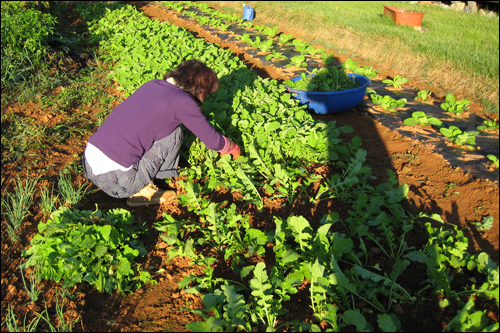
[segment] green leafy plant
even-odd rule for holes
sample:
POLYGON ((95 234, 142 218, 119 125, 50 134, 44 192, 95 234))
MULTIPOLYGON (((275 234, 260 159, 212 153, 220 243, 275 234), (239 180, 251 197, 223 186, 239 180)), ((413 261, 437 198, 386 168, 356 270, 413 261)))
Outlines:
POLYGON ((494 168, 498 169, 499 167, 499 160, 495 155, 489 154, 488 153, 487 157, 491 162, 491 166, 494 168))
POLYGON ((262 33, 267 27, 264 25, 254 25, 253 27, 260 33, 262 33))
POLYGON ((316 49, 312 46, 308 46, 300 53, 302 54, 306 54, 310 56, 311 57, 315 57, 316 54, 320 54, 320 55, 325 53, 325 50, 320 48, 318 49, 316 49))
POLYGON ((273 40, 271 39, 266 40, 268 41, 262 41, 257 47, 263 52, 268 52, 269 50, 273 48, 273 40))
POLYGON ((451 126, 448 128, 440 128, 440 132, 445 136, 452 142, 456 144, 461 146, 465 145, 468 149, 475 149, 471 145, 476 145, 475 138, 480 133, 476 131, 466 131, 464 132, 455 126, 451 126))
POLYGON ((308 43, 299 39, 294 39, 292 42, 296 49, 298 51, 302 54, 300 55, 304 55, 304 53, 307 53, 306 50, 308 46, 308 43))
POLYGON ((111 295, 115 289, 124 292, 139 288, 144 283, 152 282, 150 274, 132 263, 137 256, 146 254, 144 246, 137 238, 144 228, 134 224, 134 218, 128 211, 121 209, 114 209, 105 214, 98 210, 94 211, 82 211, 62 207, 53 213, 47 223, 39 222, 38 227, 40 233, 35 235, 30 242, 31 247, 23 252, 23 256, 29 258, 19 267, 23 269, 33 266, 39 270, 40 277, 58 282, 63 281, 63 287, 71 287, 78 283, 87 282, 100 291, 106 290, 111 295))
POLYGON ((357 61, 355 61, 350 58, 349 57, 342 65, 342 66, 345 70, 354 72, 357 68, 358 69, 359 62, 357 61))
POLYGON ((499 125, 496 118, 493 120, 484 120, 482 125, 477 126, 477 129, 480 130, 491 131, 495 131, 499 129, 499 125))
POLYGON ((486 313, 487 310, 482 310, 475 311, 474 308, 475 304, 474 297, 471 296, 466 303, 462 309, 458 311, 457 315, 450 321, 444 330, 444 332, 454 331, 455 332, 468 332, 475 331, 488 332, 492 332, 498 330, 499 326, 499 322, 489 325, 488 324, 488 319, 486 313))
POLYGON ((388 86, 393 86, 396 88, 401 88, 402 85, 410 81, 410 80, 399 75, 395 77, 391 81, 391 79, 382 80, 382 82, 386 84, 388 86))
POLYGON ((376 70, 373 70, 373 67, 369 66, 363 66, 363 67, 355 69, 353 71, 354 74, 357 74, 365 76, 371 78, 377 77, 378 73, 376 70))
POLYGON ((271 38, 273 38, 277 35, 279 27, 275 26, 271 28, 270 27, 266 27, 263 31, 263 33, 271 38))
POLYGON ((248 29, 252 27, 253 26, 253 22, 249 21, 247 21, 241 24, 241 25, 248 29))
POLYGON ((486 231, 490 230, 493 226, 493 224, 494 220, 492 216, 489 215, 485 217, 480 221, 476 222, 468 222, 470 223, 474 223, 478 231, 486 231))
POLYGON ((335 91, 352 89, 358 87, 359 83, 354 78, 350 78, 342 69, 337 69, 336 67, 322 68, 321 70, 315 69, 308 74, 304 73, 301 73, 301 79, 296 81, 287 80, 283 83, 294 89, 310 91, 335 91))
POLYGON ((248 44, 253 43, 253 42, 249 34, 247 33, 243 33, 242 35, 238 35, 234 37, 236 40, 240 40, 240 39, 246 43, 248 44))
POLYGON ((443 126, 442 125, 442 121, 434 117, 429 117, 428 115, 421 111, 417 111, 412 113, 412 118, 408 118, 403 121, 404 125, 409 126, 417 125, 422 126, 426 126, 431 125, 439 127, 443 126))
POLYGON ((323 61, 323 64, 329 66, 327 65, 331 65, 335 59, 333 54, 321 53, 321 57, 323 61))
POLYGON ((377 105, 380 105, 384 110, 395 111, 395 108, 403 107, 406 103, 408 101, 404 98, 397 100, 388 95, 383 96, 375 93, 370 95, 370 97, 373 103, 377 105))
POLYGON ((445 99, 445 102, 441 104, 441 108, 446 111, 450 112, 454 114, 459 115, 467 109, 468 109, 471 103, 471 102, 465 99, 457 101, 455 96, 452 94, 448 94, 445 99))
POLYGON ((421 99, 422 101, 426 101, 426 100, 431 94, 430 90, 420 90, 419 92, 418 90, 417 97, 414 99, 421 99))
POLYGON ((303 55, 299 55, 290 58, 291 61, 290 64, 289 64, 284 67, 290 67, 294 66, 297 68, 301 67, 305 67, 307 66, 307 62, 305 62, 305 56, 303 55))
POLYGON ((274 50, 272 50, 272 53, 266 56, 266 60, 270 60, 272 59, 274 61, 285 60, 289 58, 282 53, 274 50))
POLYGON ((285 34, 281 33, 279 37, 278 42, 283 45, 287 44, 289 41, 293 39, 293 34, 285 34))

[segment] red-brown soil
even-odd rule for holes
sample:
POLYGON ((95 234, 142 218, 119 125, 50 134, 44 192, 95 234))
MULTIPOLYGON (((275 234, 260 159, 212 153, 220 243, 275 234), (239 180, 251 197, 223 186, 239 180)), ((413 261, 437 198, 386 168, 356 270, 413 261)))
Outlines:
MULTIPOLYGON (((459 168, 454 168, 441 156, 426 149, 419 143, 411 140, 375 121, 361 107, 342 114, 315 117, 325 121, 336 121, 338 126, 349 125, 354 128, 354 133, 342 135, 346 141, 356 134, 361 137, 364 149, 368 152, 367 163, 378 178, 377 182, 387 180, 386 168, 395 171, 400 184, 407 183, 410 189, 406 208, 411 212, 437 213, 449 224, 457 225, 469 239, 469 251, 473 253, 485 251, 498 263, 499 183, 474 177, 459 168), (494 226, 488 231, 479 233, 471 223, 489 215, 494 217, 494 226)), ((66 320, 79 319, 73 331, 186 331, 185 324, 202 318, 187 310, 203 307, 201 298, 177 289, 177 283, 190 273, 201 274, 201 269, 190 265, 189 259, 179 258, 166 262, 168 247, 159 237, 158 232, 150 228, 149 236, 142 239, 149 252, 141 261, 143 268, 152 267, 152 271, 166 270, 154 277, 158 284, 145 287, 130 295, 100 293, 85 284, 74 287, 74 299, 67 298, 64 308, 66 320)), ((29 241, 37 231, 37 222, 46 220, 39 207, 40 198, 37 190, 34 205, 22 230, 20 243, 12 243, 5 230, 2 216, 1 274, 2 322, 6 319, 7 304, 11 305, 18 317, 20 326, 25 314, 32 319, 34 311, 41 312, 45 307, 45 300, 51 318, 55 318, 56 291, 60 289, 59 285, 50 281, 42 281, 43 298, 32 304, 25 291, 18 266, 22 262, 21 251, 29 246, 29 241)), ((2 164, 2 191, 12 191, 12 182, 17 174, 26 177, 26 166, 30 165, 30 177, 47 170, 38 186, 55 183, 58 171, 70 163, 80 163, 87 137, 75 137, 62 145, 56 145, 28 152, 18 161, 2 164)), ((333 208, 342 214, 347 210, 340 201, 328 200, 316 204, 299 203, 283 208, 284 200, 264 198, 267 207, 260 213, 247 206, 242 213, 249 215, 251 226, 274 231, 272 216, 286 217, 292 214, 304 216, 314 226, 324 214, 331 212, 333 208)), ((412 306, 403 305, 394 309, 403 324, 402 330, 409 331, 418 327, 422 331, 439 331, 455 316, 457 308, 455 303, 443 310, 436 303, 440 300, 432 296, 429 303, 412 306)), ((138 4, 139 8, 153 19, 165 20, 193 31, 197 35, 231 50, 260 75, 280 79, 287 78, 281 69, 259 64, 241 48, 223 42, 196 26, 152 5, 138 4)), ((40 108, 37 102, 25 104, 12 104, 2 109, 2 113, 14 113, 51 126, 58 124, 63 116, 53 115, 47 108, 40 108)), ((131 210, 136 220, 147 221, 149 227, 154 222, 162 219, 162 212, 168 212, 178 219, 192 215, 175 202, 166 205, 142 207, 131 210)), ((289 320, 314 321, 310 307, 302 305, 307 302, 309 291, 305 283, 286 305, 292 311, 277 323, 289 320)), ((128 208, 123 200, 113 199, 98 190, 88 196, 79 208, 94 210, 97 203, 102 210, 114 208, 128 208)), ((420 289, 418 283, 426 279, 426 268, 417 266, 408 268, 399 282, 411 293, 420 289)), ((211 200, 218 202, 227 201, 242 206, 237 200, 238 195, 224 190, 215 193, 211 200)), ((231 270, 221 258, 215 264, 215 276, 227 276, 231 270)), ((407 239, 410 245, 425 242, 418 230, 413 230, 407 239)), ((370 259, 382 267, 392 267, 392 263, 381 254, 370 259)), ((498 321, 498 309, 485 304, 488 314, 494 321, 498 321)), ((327 176, 333 171, 327 166, 312 166, 317 172, 327 176)), ((121 96, 113 83, 105 88, 110 95, 121 96)), ((94 119, 98 109, 88 106, 88 117, 94 119)), ((79 174, 74 181, 80 184, 86 180, 79 174)), ((47 325, 41 322, 38 329, 48 329, 47 325)), ((376 322, 376 317, 372 318, 365 314, 369 321, 376 322)), ((169 185, 176 187, 176 178, 169 185)), ((325 323, 318 323, 325 330, 325 323)), ((366 304, 356 304, 362 308, 366 304)))

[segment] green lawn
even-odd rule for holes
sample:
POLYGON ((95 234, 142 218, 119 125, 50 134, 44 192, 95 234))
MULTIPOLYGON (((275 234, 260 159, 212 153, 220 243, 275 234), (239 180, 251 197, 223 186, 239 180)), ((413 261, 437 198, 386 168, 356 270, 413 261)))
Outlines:
POLYGON ((368 38, 376 39, 376 36, 389 36, 395 39, 399 39, 409 46, 412 52, 425 54, 438 59, 452 61, 458 68, 497 80, 499 79, 499 20, 478 15, 473 15, 433 6, 413 5, 407 2, 400 2, 384 1, 380 2, 362 1, 355 2, 347 1, 332 2, 328 1, 309 2, 305 1, 281 1, 279 2, 270 2, 272 6, 278 6, 294 11, 302 11, 320 20, 326 24, 354 29, 357 33, 364 34, 368 38), (382 18, 384 4, 425 12, 422 28, 430 30, 424 33, 418 33, 413 28, 388 24, 388 20, 382 18))

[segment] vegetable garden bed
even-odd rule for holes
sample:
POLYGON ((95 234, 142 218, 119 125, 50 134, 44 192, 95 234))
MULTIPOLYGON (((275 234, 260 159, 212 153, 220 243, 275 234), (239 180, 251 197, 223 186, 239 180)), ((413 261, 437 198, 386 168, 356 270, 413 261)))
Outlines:
MULTIPOLYGON (((203 109, 210 121, 244 148, 244 157, 234 161, 211 152, 191 136, 187 141, 189 152, 182 166, 182 176, 171 183, 181 194, 177 203, 131 210, 135 225, 148 227, 148 234, 139 237, 148 253, 139 261, 141 269, 149 272, 156 284, 147 284, 133 294, 99 292, 84 282, 71 287, 74 293, 66 306, 66 319, 80 318, 82 331, 132 330, 184 330, 187 323, 191 329, 298 330, 411 330, 418 325, 423 331, 473 329, 498 327, 498 200, 498 188, 492 183, 450 168, 446 162, 356 111, 344 115, 310 117, 275 80, 260 78, 228 50, 222 50, 193 37, 186 31, 145 17, 134 9, 127 7, 109 13, 92 31, 101 37, 101 57, 114 68, 110 75, 128 95, 147 79, 155 78, 187 56, 197 57, 216 69, 222 84, 218 92, 206 100, 203 109), (495 222, 479 223, 485 216, 492 216, 495 222)), ((25 231, 22 243, 10 243, 5 233, 2 248, 2 304, 16 303, 18 315, 44 309, 42 300, 22 307, 27 298, 19 279, 18 265, 26 259, 19 256, 36 233, 44 231, 41 212, 29 220, 33 227, 25 231)), ((98 192, 87 195, 80 208, 91 221, 99 220, 95 204, 102 210, 125 208, 125 203, 98 192)), ((8 110, 42 121, 47 114, 29 105, 8 110)), ((55 306, 57 283, 46 280, 42 283, 51 309, 55 306)), ((22 163, 2 164, 2 180, 12 177, 22 163)), ((84 150, 80 146, 63 154, 63 164, 84 150)), ((168 17, 161 9, 141 8, 150 15, 168 17)), ((5 318, 6 307, 2 305, 2 322, 5 318)), ((57 161, 57 152, 51 152, 52 159, 57 161)))

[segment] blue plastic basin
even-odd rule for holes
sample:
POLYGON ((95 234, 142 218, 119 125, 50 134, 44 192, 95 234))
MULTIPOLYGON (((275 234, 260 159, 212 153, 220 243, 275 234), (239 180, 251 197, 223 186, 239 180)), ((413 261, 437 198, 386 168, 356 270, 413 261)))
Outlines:
MULTIPOLYGON (((348 74, 349 77, 354 76, 361 86, 353 89, 338 91, 324 92, 297 90, 285 85, 289 92, 291 92, 295 97, 299 99, 301 105, 308 105, 309 108, 319 114, 328 114, 345 112, 357 106, 362 100, 366 93, 366 89, 371 83, 370 79, 364 76, 356 74, 348 74)), ((301 79, 301 76, 290 79, 295 82, 301 79)))

